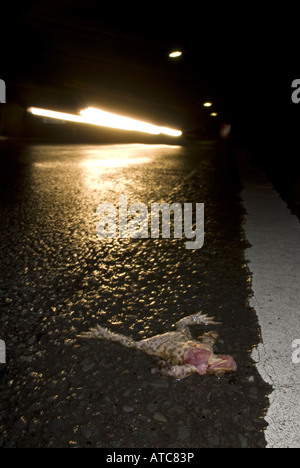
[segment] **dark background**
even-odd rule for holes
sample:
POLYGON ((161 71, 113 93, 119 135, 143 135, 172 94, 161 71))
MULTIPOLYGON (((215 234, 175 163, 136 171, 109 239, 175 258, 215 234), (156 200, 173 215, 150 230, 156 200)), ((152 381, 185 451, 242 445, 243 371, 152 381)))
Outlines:
MULTIPOLYGON (((292 174, 297 170, 299 147, 298 143, 300 107, 291 102, 291 82, 300 76, 297 41, 298 15, 295 5, 273 5, 264 9, 260 3, 244 3, 240 6, 208 2, 157 2, 151 3, 121 2, 90 2, 64 0, 48 2, 26 2, 1 7, 1 78, 7 82, 7 104, 16 103, 23 109, 32 105, 70 112, 76 112, 88 104, 181 129, 188 134, 195 133, 200 137, 216 136, 223 121, 232 123, 232 138, 252 149, 260 160, 267 161, 268 167, 293 167, 292 174), (167 57, 170 50, 178 48, 184 52, 182 58, 173 61, 167 57), (204 100, 211 100, 215 106, 208 110, 203 108, 204 100), (219 113, 214 120, 209 115, 212 109, 219 113)), ((17 131, 13 125, 6 125, 6 133, 17 131)))

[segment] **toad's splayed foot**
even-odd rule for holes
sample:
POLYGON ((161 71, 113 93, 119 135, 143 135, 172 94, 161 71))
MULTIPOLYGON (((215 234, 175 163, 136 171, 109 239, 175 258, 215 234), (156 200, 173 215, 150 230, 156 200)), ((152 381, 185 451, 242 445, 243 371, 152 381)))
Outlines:
POLYGON ((129 348, 134 348, 142 351, 149 355, 153 355, 160 358, 157 368, 152 369, 152 373, 158 373, 181 379, 185 378, 192 374, 197 373, 201 375, 210 374, 222 375, 226 372, 234 372, 237 368, 235 361, 231 356, 225 355, 215 355, 213 351, 213 346, 218 338, 218 333, 213 331, 208 332, 204 334, 197 339, 193 339, 188 326, 198 324, 209 325, 213 324, 216 325, 221 323, 214 321, 214 317, 208 317, 200 312, 193 315, 183 318, 174 325, 176 331, 163 334, 139 341, 135 341, 123 335, 112 332, 98 325, 90 330, 79 335, 82 338, 93 338, 113 341, 129 348))

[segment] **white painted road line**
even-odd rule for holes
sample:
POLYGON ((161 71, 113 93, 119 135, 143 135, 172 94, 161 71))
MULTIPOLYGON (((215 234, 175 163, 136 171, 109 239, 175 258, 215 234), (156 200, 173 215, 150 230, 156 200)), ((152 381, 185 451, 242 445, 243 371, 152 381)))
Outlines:
POLYGON ((253 351, 252 356, 263 379, 274 387, 270 397, 270 405, 266 418, 269 425, 265 434, 268 448, 300 448, 300 372, 299 353, 296 348, 300 343, 294 340, 300 340, 300 224, 298 218, 291 213, 271 184, 258 168, 251 166, 243 158, 239 161, 242 181, 244 188, 241 194, 246 212, 245 234, 252 247, 246 250, 246 258, 250 261, 249 268, 253 276, 252 283, 253 296, 249 304, 256 310, 262 334, 262 343, 253 351))

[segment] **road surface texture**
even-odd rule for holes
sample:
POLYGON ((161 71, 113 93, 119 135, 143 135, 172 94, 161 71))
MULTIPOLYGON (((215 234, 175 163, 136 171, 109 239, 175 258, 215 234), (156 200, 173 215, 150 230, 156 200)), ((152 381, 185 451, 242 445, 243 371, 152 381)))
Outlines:
POLYGON ((265 434, 268 448, 300 448, 300 413, 299 402, 300 380, 300 362, 298 349, 300 345, 300 327, 299 322, 300 300, 300 226, 299 219, 291 213, 264 173, 247 153, 240 153, 238 158, 240 165, 240 172, 244 188, 242 192, 243 203, 247 211, 245 228, 246 236, 252 247, 247 249, 246 256, 252 276, 253 295, 250 302, 257 312, 262 332, 262 342, 253 352, 253 357, 264 380, 272 385, 273 390, 270 396, 270 406, 266 418, 269 424, 265 434))
MULTIPOLYGON (((218 143, 207 141, 193 147, 126 145, 23 145, 2 144, 0 160, 1 260, 0 296, 1 300, 0 337, 6 344, 6 364, 0 364, 0 446, 4 448, 17 447, 193 448, 212 447, 265 447, 266 412, 272 387, 260 375, 251 356, 252 351, 260 342, 260 328, 255 310, 248 304, 252 294, 251 276, 245 254, 248 245, 243 226, 245 213, 240 197, 241 186, 236 160, 229 150, 218 143), (233 355, 238 365, 237 372, 222 377, 193 375, 182 381, 150 374, 157 359, 110 342, 80 340, 76 335, 98 323, 137 340, 170 330, 175 321, 200 310, 215 317, 224 324, 216 326, 221 338, 215 348, 216 352, 233 355), (200 250, 185 249, 185 239, 99 239, 96 233, 98 204, 107 201, 118 204, 119 194, 127 195, 129 205, 134 202, 205 203, 205 244, 200 250)), ((203 330, 195 328, 195 335, 203 330)))

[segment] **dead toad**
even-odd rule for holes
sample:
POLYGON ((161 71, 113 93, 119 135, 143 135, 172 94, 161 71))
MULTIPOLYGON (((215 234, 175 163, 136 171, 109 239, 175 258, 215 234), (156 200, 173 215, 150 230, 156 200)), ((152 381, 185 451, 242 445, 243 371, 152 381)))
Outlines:
POLYGON ((237 368, 235 361, 230 355, 214 355, 213 346, 218 338, 218 333, 214 331, 210 331, 204 334, 197 339, 193 339, 188 326, 203 324, 203 325, 220 324, 220 322, 214 322, 214 317, 209 317, 200 312, 184 318, 180 320, 174 325, 175 331, 169 332, 136 342, 132 339, 120 334, 114 333, 98 325, 87 332, 84 332, 77 336, 81 338, 93 338, 107 340, 116 342, 126 347, 140 350, 149 355, 158 356, 161 360, 158 364, 157 368, 152 369, 152 373, 158 372, 161 374, 174 377, 178 379, 183 379, 194 373, 198 373, 199 375, 210 374, 222 375, 226 372, 234 372, 237 368))

